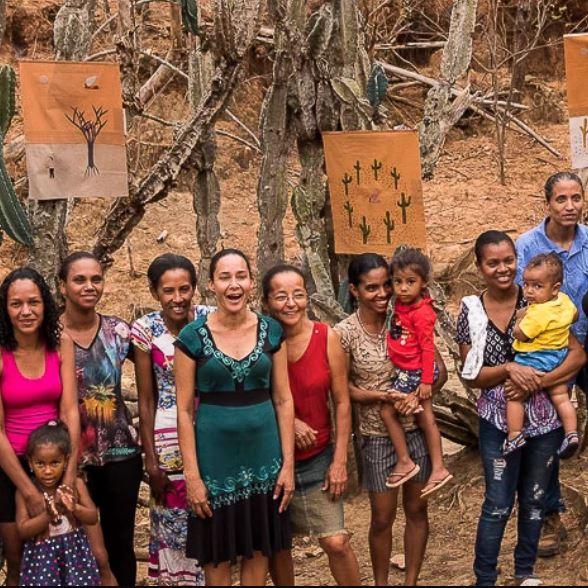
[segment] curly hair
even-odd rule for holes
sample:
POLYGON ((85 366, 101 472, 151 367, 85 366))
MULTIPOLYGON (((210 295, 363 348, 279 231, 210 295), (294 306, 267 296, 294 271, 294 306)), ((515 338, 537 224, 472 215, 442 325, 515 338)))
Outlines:
POLYGON ((27 443, 26 454, 28 458, 32 457, 37 447, 43 445, 56 445, 61 452, 63 456, 68 457, 71 455, 71 441, 67 425, 61 421, 51 420, 35 429, 30 435, 27 443))
POLYGON ((428 259, 422 252, 415 248, 407 247, 400 248, 395 252, 390 265, 392 273, 399 270, 401 271, 408 268, 413 271, 426 282, 430 280, 431 268, 430 262, 428 259))
POLYGON ((43 305, 43 320, 40 330, 40 335, 49 350, 55 350, 59 347, 62 328, 59 319, 59 311, 57 306, 46 282, 39 272, 30 267, 22 267, 14 270, 7 275, 0 286, 0 347, 9 351, 14 351, 18 346, 15 336, 13 326, 8 313, 8 292, 11 285, 18 280, 30 280, 37 286, 41 294, 43 305))

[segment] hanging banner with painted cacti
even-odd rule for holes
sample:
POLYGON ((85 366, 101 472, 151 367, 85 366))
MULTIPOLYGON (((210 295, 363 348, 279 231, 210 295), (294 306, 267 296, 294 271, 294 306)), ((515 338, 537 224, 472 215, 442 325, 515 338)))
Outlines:
POLYGON ((567 94, 569 117, 571 160, 573 168, 581 168, 588 167, 588 34, 564 35, 564 45, 567 86, 567 94))
POLYGON ((353 131, 349 132, 327 132, 323 134, 323 139, 333 220, 336 254, 355 254, 370 252, 392 255, 398 245, 403 244, 426 249, 426 234, 422 190, 420 157, 417 131, 353 131))
POLYGON ((29 194, 29 198, 42 200, 78 197, 122 197, 128 195, 128 183, 124 119, 119 68, 117 64, 92 62, 87 63, 34 61, 21 61, 20 66, 21 97, 23 110, 29 194))

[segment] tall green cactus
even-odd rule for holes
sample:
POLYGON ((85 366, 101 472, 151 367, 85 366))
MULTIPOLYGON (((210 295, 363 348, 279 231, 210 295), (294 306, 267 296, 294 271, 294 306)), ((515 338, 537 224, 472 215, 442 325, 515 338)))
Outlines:
POLYGON ((32 246, 32 232, 26 214, 21 205, 16 194, 4 161, 2 147, 15 110, 15 94, 16 78, 14 70, 8 65, 0 65, 0 72, 0 226, 10 238, 24 245, 32 246))

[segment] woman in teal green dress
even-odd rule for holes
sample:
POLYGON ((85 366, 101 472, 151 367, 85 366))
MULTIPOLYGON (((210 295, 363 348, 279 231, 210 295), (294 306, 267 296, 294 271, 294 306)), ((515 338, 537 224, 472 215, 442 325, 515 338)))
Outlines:
POLYGON ((286 351, 281 326, 274 319, 249 311, 247 303, 252 284, 249 261, 240 250, 226 249, 212 257, 210 271, 210 286, 217 298, 217 312, 199 318, 185 327, 176 340, 175 370, 176 374, 179 443, 183 459, 188 498, 192 511, 188 524, 187 555, 197 559, 204 568, 207 585, 231 585, 230 566, 241 556, 241 585, 264 585, 269 559, 272 554, 291 547, 291 532, 287 508, 294 490, 294 407, 288 383, 286 351), (194 399, 196 389, 199 401, 194 421, 194 399))

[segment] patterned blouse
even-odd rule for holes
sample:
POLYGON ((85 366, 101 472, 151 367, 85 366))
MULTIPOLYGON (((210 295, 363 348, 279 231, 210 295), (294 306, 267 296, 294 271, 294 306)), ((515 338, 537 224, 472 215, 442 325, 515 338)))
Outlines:
MULTIPOLYGON (((356 312, 333 327, 340 337, 342 346, 350 360, 350 372, 349 377, 352 384, 360 388, 370 391, 391 391, 394 372, 394 367, 387 353, 385 328, 381 334, 374 335, 366 331, 361 324, 356 312)), ((359 427, 362 435, 382 437, 388 434, 380 414, 381 404, 377 402, 372 404, 357 404, 359 415, 359 427)), ((406 430, 415 430, 414 419, 401 417, 401 421, 406 430)))
MULTIPOLYGON (((133 323, 131 330, 131 338, 133 343, 137 348, 151 356, 157 396, 157 403, 154 426, 155 442, 155 450, 159 460, 160 467, 166 471, 178 471, 182 469, 182 464, 177 435, 177 415, 176 392, 174 369, 175 342, 176 338, 168 329, 160 311, 154 311, 140 318, 133 323)), ((195 320, 212 311, 210 307, 197 305, 193 307, 195 320)))
MULTIPOLYGON (((498 366, 513 361, 514 357, 512 346, 514 339, 513 333, 516 319, 516 311, 524 307, 526 303, 522 295, 522 290, 519 290, 519 295, 513 315, 505 332, 501 331, 489 318, 487 330, 487 335, 483 366, 488 367, 498 366)), ((525 401, 525 423, 524 432, 527 437, 534 437, 548 433, 560 427, 561 423, 547 393, 539 390, 525 401)), ((493 387, 481 390, 481 394, 477 404, 479 416, 503 432, 507 432, 506 415, 506 405, 503 383, 493 387)), ((468 308, 461 303, 457 324, 456 343, 461 344, 471 345, 471 339, 468 318, 468 308)), ((483 294, 480 298, 484 306, 483 294)))
POLYGON ((75 361, 80 408, 81 428, 81 461, 83 465, 103 465, 110 462, 123 461, 139 454, 138 435, 132 423, 131 415, 123 400, 121 386, 122 366, 130 351, 130 329, 126 322, 117 317, 100 315, 100 327, 94 339, 88 348, 75 344, 75 361))

